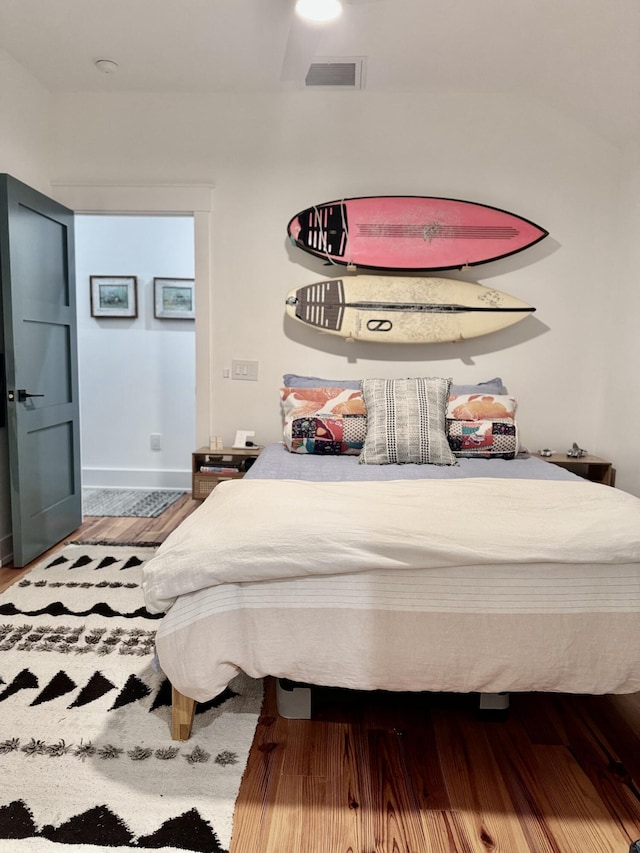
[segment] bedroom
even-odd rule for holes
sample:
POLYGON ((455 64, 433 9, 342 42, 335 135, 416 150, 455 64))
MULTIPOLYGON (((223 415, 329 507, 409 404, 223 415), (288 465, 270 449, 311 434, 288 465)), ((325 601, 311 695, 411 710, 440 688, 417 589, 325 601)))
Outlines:
MULTIPOLYGON (((269 73, 245 92, 239 80, 226 82, 227 91, 179 91, 187 83, 148 82, 149 92, 129 91, 127 65, 141 60, 139 40, 131 33, 121 73, 101 76, 90 63, 99 46, 89 27, 81 82, 47 83, 17 61, 5 43, 1 78, 4 126, 0 149, 3 170, 51 195, 56 185, 163 186, 213 186, 210 222, 212 311, 197 322, 200 339, 209 338, 211 372, 199 390, 198 443, 218 433, 230 441, 238 428, 255 430, 259 443, 276 440, 280 426, 276 392, 283 371, 335 376, 415 375, 417 368, 465 382, 500 375, 519 400, 524 442, 533 447, 569 447, 574 442, 615 462, 621 487, 640 494, 640 459, 628 444, 628 427, 640 413, 633 380, 639 345, 633 318, 640 299, 631 271, 636 267, 639 168, 635 109, 637 8, 621 2, 603 16, 595 2, 589 12, 580 6, 580 28, 575 28, 571 4, 554 22, 553 41, 538 15, 526 20, 533 48, 520 71, 514 54, 526 52, 488 25, 499 26, 485 10, 483 39, 469 31, 471 68, 452 81, 435 72, 444 67, 445 44, 399 93, 374 84, 375 56, 368 58, 368 86, 360 92, 282 90, 275 56, 269 73), (468 278, 506 290, 536 306, 535 316, 511 329, 461 345, 380 349, 370 345, 351 346, 284 326, 283 299, 290 288, 309 282, 325 270, 286 246, 285 225, 292 214, 313 202, 373 192, 443 195, 494 204, 534 220, 549 230, 550 237, 520 257, 471 270, 468 278), (234 357, 260 361, 258 383, 232 383, 222 377, 234 357), (624 418, 613 416, 624 388, 624 418), (572 46, 571 58, 558 53, 564 42, 572 46), (485 53, 493 58, 486 68, 479 62, 485 53), (335 134, 349 140, 347 151, 335 134)), ((29 3, 22 12, 5 2, 1 31, 27 52, 12 29, 13 18, 29 20, 29 3)), ((347 12, 383 27, 389 4, 377 2, 347 12)), ((281 58, 288 26, 284 4, 277 4, 273 50, 281 58)), ((408 30, 421 20, 417 4, 409 4, 401 21, 408 30)), ((449 37, 459 12, 452 11, 439 24, 449 37)), ((258 37, 243 21, 235 38, 258 37)), ((516 30, 517 17, 501 23, 516 30)), ((495 17, 502 12, 499 2, 490 8, 495 17)), ((166 59, 156 74, 167 75, 166 59)), ((151 73, 143 62, 136 73, 151 73)), ((225 3, 215 13, 230 14, 225 3)), ((39 10, 38 21, 52 14, 39 10)))
MULTIPOLYGON (((231 440, 237 428, 254 429, 259 443, 277 440, 280 426, 277 391, 283 371, 333 376, 442 374, 463 382, 501 375, 518 400, 523 440, 532 447, 569 447, 573 441, 615 462, 620 488, 640 495, 640 457, 627 435, 640 412, 635 375, 640 349, 635 320, 640 304, 633 273, 637 266, 640 184, 638 152, 637 65, 638 8, 633 3, 617 3, 603 13, 600 4, 547 5, 506 16, 503 3, 492 3, 464 27, 459 6, 429 16, 419 3, 406 3, 406 18, 396 19, 387 2, 348 11, 393 36, 396 51, 414 40, 400 26, 426 35, 430 58, 399 92, 375 86, 375 55, 369 55, 367 87, 355 92, 281 90, 276 84, 288 25, 280 3, 271 41, 278 54, 268 65, 273 83, 242 92, 237 78, 223 91, 205 91, 201 85, 188 92, 168 81, 126 92, 127 65, 146 47, 162 46, 160 33, 135 32, 117 77, 100 78, 90 64, 97 51, 114 46, 85 41, 86 83, 63 88, 18 61, 15 44, 3 43, 0 87, 4 126, 0 146, 0 169, 56 197, 58 185, 192 185, 213 187, 210 238, 214 248, 210 283, 213 306, 210 317, 198 318, 198 329, 210 342, 210 377, 199 391, 198 443, 215 434, 231 440), (511 209, 545 226, 551 235, 542 245, 511 261, 474 269, 470 279, 488 283, 531 302, 537 309, 535 316, 510 330, 458 346, 380 350, 370 345, 354 346, 301 332, 283 321, 285 292, 323 272, 322 265, 308 266, 287 247, 284 228, 289 217, 310 202, 372 192, 420 193, 468 198, 511 209), (232 383, 222 372, 237 357, 260 361, 258 383, 232 383), (451 51, 467 56, 451 77, 451 51)), ((53 21, 37 4, 24 3, 37 14, 42 39, 47 40, 69 27, 69 19, 53 21)), ((166 45, 144 66, 166 75, 174 57, 166 45)), ((251 55, 246 27, 237 31, 232 22, 223 29, 251 55)), ((2 3, 2 33, 10 34, 14 4, 2 3)), ((220 13, 230 14, 227 4, 218 4, 220 13)))

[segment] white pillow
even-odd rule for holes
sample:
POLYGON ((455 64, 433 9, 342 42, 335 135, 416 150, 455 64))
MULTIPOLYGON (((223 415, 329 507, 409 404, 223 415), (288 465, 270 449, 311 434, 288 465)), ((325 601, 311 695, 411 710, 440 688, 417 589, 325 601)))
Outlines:
POLYGON ((362 392, 366 404, 368 421, 367 434, 359 462, 365 464, 382 464, 409 463, 451 465, 457 464, 448 442, 446 431, 446 411, 451 379, 427 377, 410 379, 363 379, 362 392))

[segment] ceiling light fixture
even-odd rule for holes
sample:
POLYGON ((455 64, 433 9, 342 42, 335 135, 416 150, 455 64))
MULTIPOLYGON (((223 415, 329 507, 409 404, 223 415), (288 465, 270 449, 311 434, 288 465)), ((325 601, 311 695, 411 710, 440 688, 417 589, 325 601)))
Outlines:
POLYGON ((320 23, 329 22, 338 18, 342 13, 342 5, 340 0, 297 0, 295 8, 296 13, 302 18, 309 21, 320 23))
POLYGON ((117 71, 119 66, 117 62, 110 59, 102 58, 94 61, 94 65, 101 73, 109 75, 113 74, 117 71))

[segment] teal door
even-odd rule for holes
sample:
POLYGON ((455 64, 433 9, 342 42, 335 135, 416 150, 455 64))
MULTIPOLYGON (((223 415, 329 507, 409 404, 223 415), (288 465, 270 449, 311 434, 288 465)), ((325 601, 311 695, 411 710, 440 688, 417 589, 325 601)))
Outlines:
POLYGON ((78 528, 82 521, 73 221, 71 211, 6 174, 0 176, 0 269, 4 342, 5 381, 14 566, 23 566, 78 528))

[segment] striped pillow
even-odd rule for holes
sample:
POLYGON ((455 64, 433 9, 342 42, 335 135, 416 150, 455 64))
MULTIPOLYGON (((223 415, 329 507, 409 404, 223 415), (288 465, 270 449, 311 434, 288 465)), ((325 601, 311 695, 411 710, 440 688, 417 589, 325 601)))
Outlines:
POLYGON ((362 381, 362 392, 366 405, 368 420, 367 434, 359 463, 370 464, 400 464, 407 463, 453 465, 457 463, 449 445, 446 433, 446 411, 451 379, 426 377, 411 379, 366 379, 362 381))

